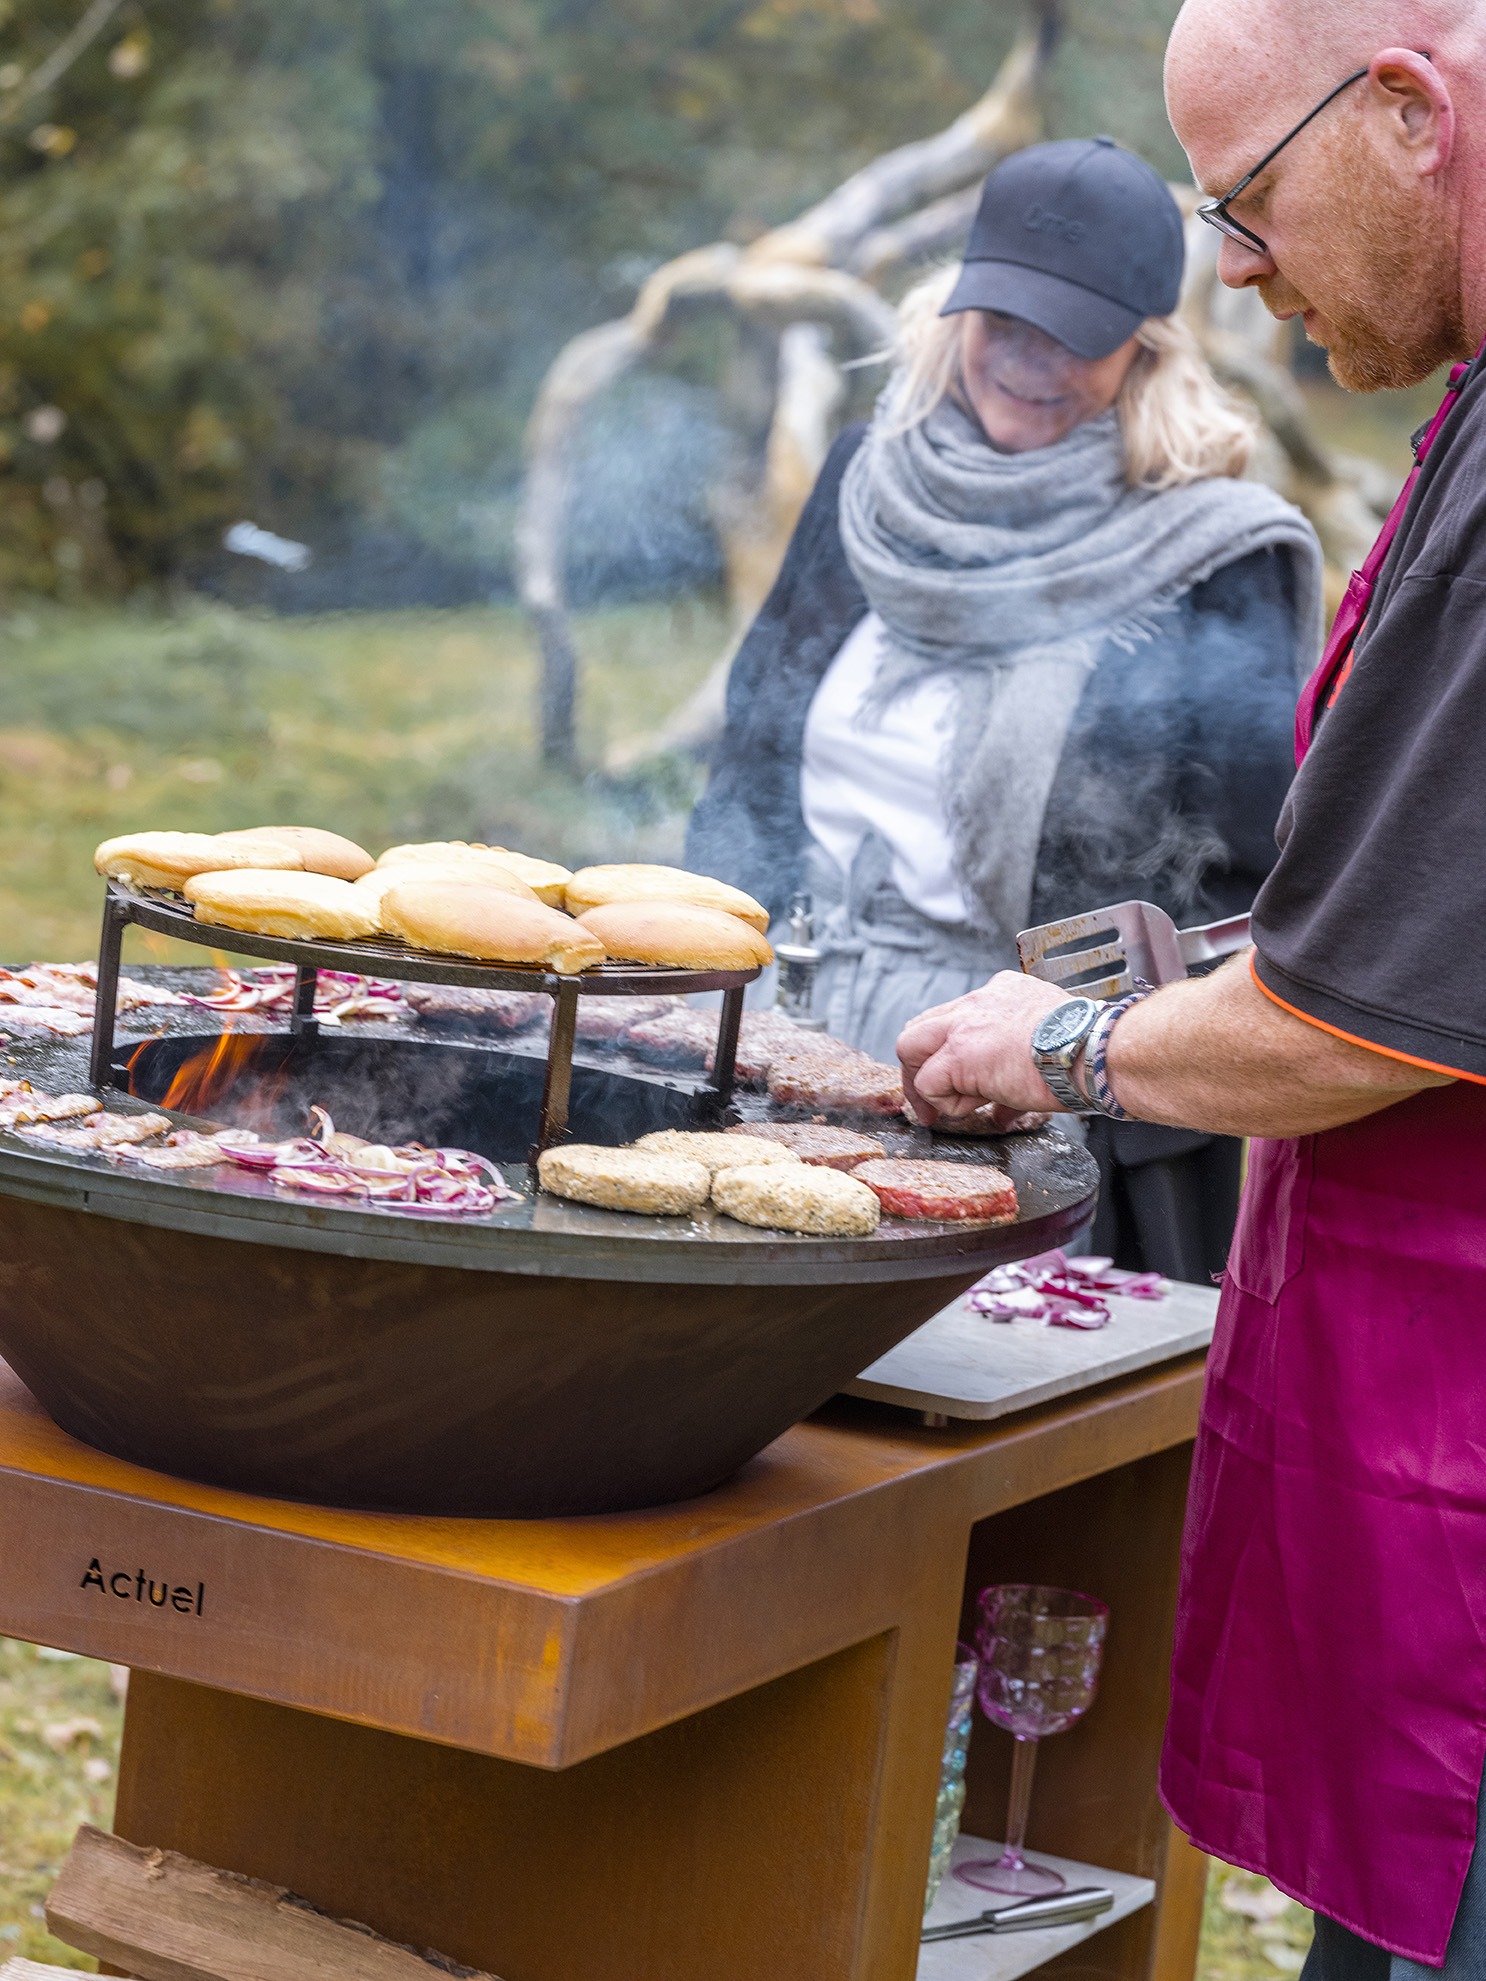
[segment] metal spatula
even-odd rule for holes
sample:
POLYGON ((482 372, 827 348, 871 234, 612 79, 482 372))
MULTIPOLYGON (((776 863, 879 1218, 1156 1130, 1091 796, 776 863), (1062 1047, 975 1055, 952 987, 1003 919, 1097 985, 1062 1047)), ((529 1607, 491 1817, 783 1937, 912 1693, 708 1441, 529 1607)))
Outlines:
POLYGON ((1072 994, 1100 1000, 1118 998, 1133 989, 1136 978, 1158 986, 1184 979, 1193 965, 1221 960, 1247 947, 1251 940, 1248 914, 1195 929, 1179 930, 1170 916, 1152 904, 1132 900, 1027 931, 1017 936, 1022 972, 1066 988, 1072 994))

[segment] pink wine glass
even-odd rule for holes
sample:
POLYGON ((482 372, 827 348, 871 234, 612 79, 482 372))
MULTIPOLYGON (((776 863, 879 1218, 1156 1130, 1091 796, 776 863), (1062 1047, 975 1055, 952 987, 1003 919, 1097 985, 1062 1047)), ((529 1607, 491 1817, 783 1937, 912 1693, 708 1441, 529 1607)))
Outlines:
POLYGON ((1075 1592, 1035 1585, 1007 1584, 985 1588, 978 1601, 976 1643, 981 1658, 977 1695, 985 1716, 1014 1735, 1015 1745, 1005 1846, 999 1859, 970 1861, 955 1868, 956 1878, 977 1888, 1024 1897, 1042 1897, 1065 1888, 1061 1873, 1027 1861, 1023 1855, 1038 1740, 1071 1727, 1093 1705, 1110 1614, 1103 1603, 1075 1592))

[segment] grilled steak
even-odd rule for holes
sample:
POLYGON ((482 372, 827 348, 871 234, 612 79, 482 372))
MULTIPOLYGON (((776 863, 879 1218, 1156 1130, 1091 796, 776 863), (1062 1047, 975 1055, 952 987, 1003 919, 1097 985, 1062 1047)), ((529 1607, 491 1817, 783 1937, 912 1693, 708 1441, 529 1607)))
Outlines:
POLYGON ((874 1138, 841 1128, 811 1123, 749 1123, 734 1128, 727 1132, 781 1144, 807 1164, 849 1172, 861 1163, 886 1156, 884 1145, 874 1138))
POLYGON ((1015 1222, 1019 1208, 1014 1184, 1004 1174, 986 1165, 909 1159, 868 1161, 853 1171, 853 1176, 875 1192, 886 1214, 896 1218, 947 1221, 963 1220, 1001 1224, 1015 1222))

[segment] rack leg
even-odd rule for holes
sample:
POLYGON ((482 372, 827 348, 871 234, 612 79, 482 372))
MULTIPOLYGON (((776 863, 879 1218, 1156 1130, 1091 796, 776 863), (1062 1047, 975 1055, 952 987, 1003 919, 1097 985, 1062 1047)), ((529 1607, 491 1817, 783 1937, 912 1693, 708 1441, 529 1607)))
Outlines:
POLYGON ((736 1052, 746 989, 741 986, 724 991, 712 1079, 712 1084, 724 1102, 731 1098, 734 1084, 736 1052))
POLYGON ((122 935, 131 918, 127 906, 117 899, 111 887, 106 891, 99 945, 98 966, 89 1078, 94 1089, 107 1088, 112 1082, 112 1066, 122 935))
POLYGON ((579 994, 576 979, 560 983, 553 995, 553 1011, 538 1137, 529 1157, 533 1164, 542 1152, 563 1137, 567 1127, 579 994))
POLYGON ((297 968, 293 1007, 290 1025, 291 1035, 316 1038, 319 1027, 313 1016, 316 993, 318 972, 314 967, 301 966, 297 968))

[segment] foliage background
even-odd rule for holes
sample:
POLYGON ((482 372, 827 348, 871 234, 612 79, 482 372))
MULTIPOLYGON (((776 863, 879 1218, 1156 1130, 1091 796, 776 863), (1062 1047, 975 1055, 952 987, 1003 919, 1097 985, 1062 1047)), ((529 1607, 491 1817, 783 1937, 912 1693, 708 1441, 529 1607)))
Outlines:
MULTIPOLYGON (((681 249, 715 238, 746 239, 791 214, 883 148, 940 128, 985 88, 1022 17, 1015 0, 302 0, 176 0, 166 9, 128 0, 52 92, 26 96, 23 80, 78 21, 81 0, 0 0, 0 586, 74 597, 179 581, 294 608, 469 601, 505 587, 521 426, 544 365, 570 333, 623 311, 647 271, 681 249), (305 578, 272 580, 219 551, 224 527, 243 516, 313 546, 317 562, 305 578)), ((700 503, 709 450, 725 444, 695 375, 704 353, 678 346, 665 377, 632 386, 591 432, 575 554, 580 597, 709 578, 715 554, 700 503)), ((1159 55, 1177 0, 1067 0, 1068 31, 1050 77, 1052 134, 1107 128, 1174 174, 1183 168, 1160 106, 1159 55)))

